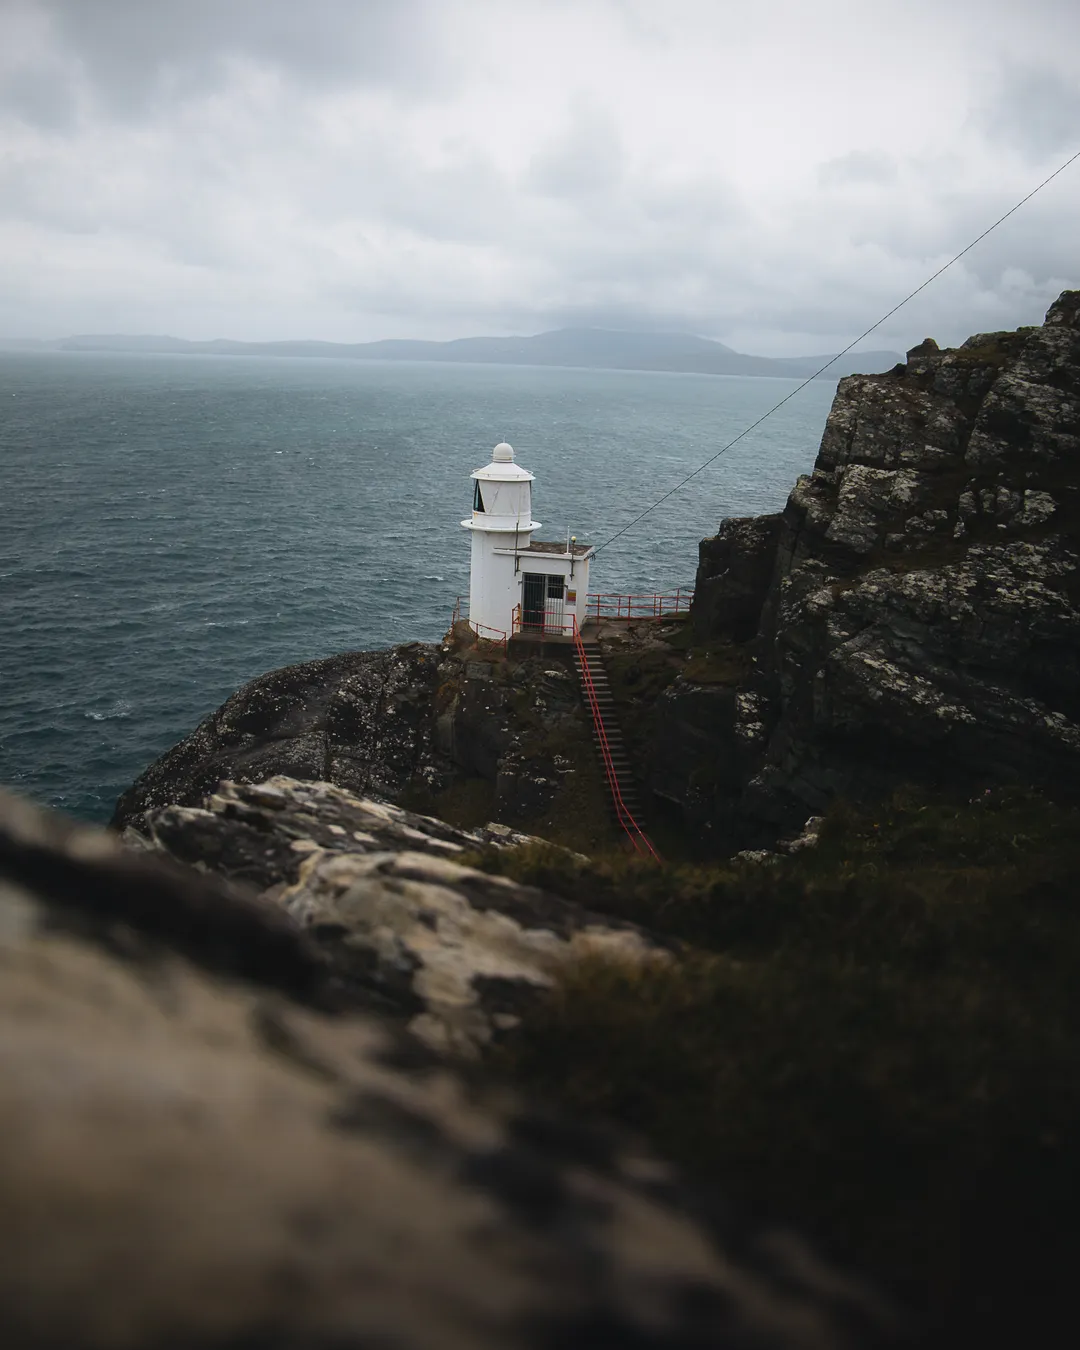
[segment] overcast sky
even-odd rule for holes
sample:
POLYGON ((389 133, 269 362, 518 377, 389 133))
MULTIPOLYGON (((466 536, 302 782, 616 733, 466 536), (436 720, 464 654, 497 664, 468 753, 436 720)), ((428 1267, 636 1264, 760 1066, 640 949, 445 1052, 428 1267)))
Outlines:
MULTIPOLYGON (((691 330, 770 356, 838 350, 1080 147, 1080 4, 1073 0, 444 0, 0 0, 0 335, 51 337, 77 332, 155 332, 191 337, 368 339, 529 332, 571 324, 691 330)), ((904 349, 927 334, 954 343, 975 332, 1038 321, 1059 290, 1080 285, 1080 160, 864 345, 904 349)))

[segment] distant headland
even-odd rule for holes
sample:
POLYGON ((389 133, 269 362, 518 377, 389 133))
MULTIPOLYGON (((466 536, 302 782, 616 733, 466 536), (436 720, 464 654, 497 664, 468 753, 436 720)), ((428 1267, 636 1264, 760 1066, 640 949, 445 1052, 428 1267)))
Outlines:
MULTIPOLYGON (((396 339, 359 343, 296 340, 268 342, 247 342, 222 339, 195 341, 156 335, 84 335, 48 340, 0 339, 0 350, 21 350, 239 356, 308 357, 557 366, 581 368, 797 378, 812 377, 830 358, 830 354, 783 358, 771 358, 740 353, 719 342, 691 334, 630 332, 592 328, 565 328, 524 337, 474 337, 443 341, 396 339)), ((852 373, 871 374, 885 372, 903 359, 893 351, 863 351, 846 354, 821 377, 835 379, 852 373)))

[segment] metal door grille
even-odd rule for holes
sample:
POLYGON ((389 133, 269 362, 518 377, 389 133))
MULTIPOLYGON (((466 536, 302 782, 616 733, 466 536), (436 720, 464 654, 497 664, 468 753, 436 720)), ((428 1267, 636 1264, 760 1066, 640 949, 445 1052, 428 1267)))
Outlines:
POLYGON ((544 629, 549 632, 558 633, 563 632, 565 588, 563 576, 547 576, 547 582, 546 601, 544 615, 544 629))
POLYGON ((523 629, 543 630, 545 619, 546 576, 542 574, 527 574, 523 575, 522 625, 523 629))

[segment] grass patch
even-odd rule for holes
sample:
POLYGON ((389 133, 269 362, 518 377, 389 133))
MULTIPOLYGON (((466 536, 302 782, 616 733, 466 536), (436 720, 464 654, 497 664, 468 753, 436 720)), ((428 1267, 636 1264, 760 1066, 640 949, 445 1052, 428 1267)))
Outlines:
POLYGON ((747 679, 752 668, 745 647, 732 642, 715 641, 697 646, 689 652, 689 657, 681 673, 684 679, 692 683, 703 684, 739 685, 747 679))
POLYGON ((458 828, 471 829, 483 826, 495 818, 495 785, 491 780, 475 777, 461 779, 443 791, 431 795, 429 808, 426 812, 458 828))
POLYGON ((793 1220, 839 1255, 892 1287, 959 1343, 989 1343, 1006 1334, 1021 1345, 1070 1308, 1080 1200, 1080 911, 1074 882, 1080 868, 1080 811, 1020 792, 994 792, 970 802, 903 794, 871 814, 841 807, 830 813, 818 848, 767 865, 649 867, 615 856, 583 863, 538 847, 479 859, 483 865, 683 938, 694 947, 675 968, 638 971, 592 962, 567 975, 550 1004, 497 1057, 505 1070, 572 1109, 611 1115, 644 1131, 661 1151, 751 1209, 793 1220))
POLYGON ((646 647, 626 650, 606 650, 603 659, 613 697, 617 704, 628 704, 652 706, 663 691, 678 676, 680 663, 664 648, 646 647))
POLYGON ((603 854, 618 847, 620 832, 615 825, 609 806, 608 789, 596 754, 582 727, 577 726, 575 735, 564 735, 553 747, 571 768, 550 807, 541 818, 528 824, 530 831, 557 844, 560 848, 547 850, 540 844, 540 851, 556 853, 565 848, 589 855, 603 854))

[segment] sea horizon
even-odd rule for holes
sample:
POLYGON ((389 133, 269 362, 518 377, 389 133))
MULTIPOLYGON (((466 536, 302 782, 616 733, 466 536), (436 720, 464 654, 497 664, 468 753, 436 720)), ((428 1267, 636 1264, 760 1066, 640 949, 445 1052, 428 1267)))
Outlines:
MULTIPOLYGON (((0 512, 0 783, 85 818, 107 820, 115 799, 154 758, 193 728, 243 682, 267 670, 340 652, 442 639, 457 595, 467 593, 469 550, 459 521, 468 513, 472 473, 504 439, 536 477, 534 501, 542 536, 600 544, 779 400, 776 379, 677 372, 596 371, 569 367, 277 357, 194 361, 187 355, 0 352, 0 451, 7 490, 0 512)), ((834 390, 818 380, 632 531, 601 550, 593 566, 593 591, 639 593, 693 586, 699 540, 714 533, 721 518, 780 509, 799 472, 811 469, 834 390)))

